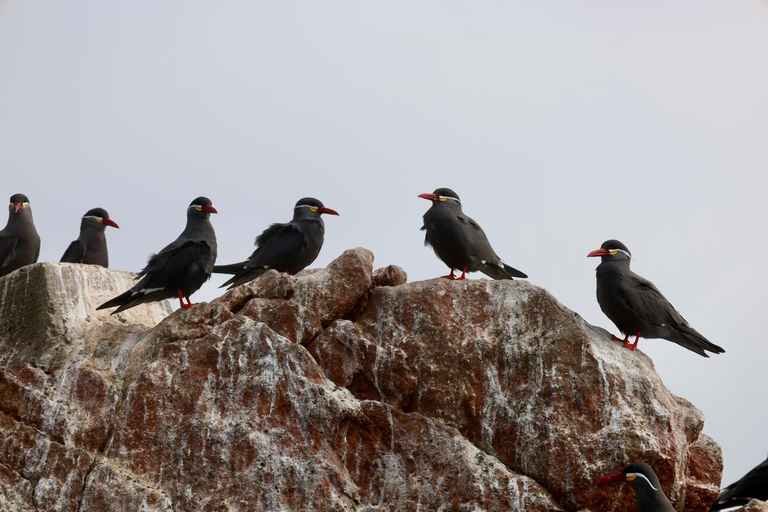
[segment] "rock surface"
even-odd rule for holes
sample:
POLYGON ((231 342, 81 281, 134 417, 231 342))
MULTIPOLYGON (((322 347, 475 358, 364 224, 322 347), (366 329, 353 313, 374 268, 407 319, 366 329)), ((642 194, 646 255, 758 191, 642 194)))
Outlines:
POLYGON ((638 459, 652 464, 677 510, 706 511, 717 496, 722 466, 719 446, 701 433, 704 417, 690 403, 669 393, 642 351, 629 351, 567 309, 545 291, 525 281, 429 281, 406 284, 405 272, 394 266, 373 272, 373 255, 365 249, 348 250, 325 269, 307 270, 293 277, 271 271, 209 303, 172 313, 167 302, 141 306, 112 317, 93 308, 130 285, 130 274, 84 265, 36 264, 0 279, 0 510, 161 511, 343 510, 352 511, 410 510, 629 511, 636 508, 631 488, 594 486, 592 481, 638 459))

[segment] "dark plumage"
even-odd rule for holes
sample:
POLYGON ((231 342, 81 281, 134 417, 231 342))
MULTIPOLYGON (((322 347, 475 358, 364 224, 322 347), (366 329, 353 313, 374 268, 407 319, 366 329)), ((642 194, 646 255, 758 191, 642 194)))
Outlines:
POLYGON ((438 188, 432 193, 420 194, 418 197, 432 201, 432 206, 423 216, 424 224, 421 229, 426 231, 425 245, 431 246, 438 258, 451 268, 451 273, 443 277, 455 280, 454 269, 461 269, 462 273, 458 280, 464 280, 466 272, 480 271, 494 279, 528 278, 526 274, 504 263, 494 251, 481 227, 472 219, 463 213, 459 197, 453 190, 446 188, 438 188))
POLYGON ((189 296, 200 288, 204 282, 210 278, 217 254, 217 247, 215 233, 209 219, 211 213, 217 213, 210 200, 204 197, 197 197, 187 209, 187 221, 185 229, 176 240, 151 257, 147 265, 138 275, 139 282, 129 290, 96 308, 101 309, 119 306, 112 314, 120 312, 140 304, 178 297, 182 308, 192 307, 189 296), (182 298, 187 297, 187 304, 182 298))
POLYGON ((91 264, 108 267, 108 253, 105 232, 107 226, 119 228, 117 224, 109 218, 108 212, 101 208, 94 208, 85 213, 81 221, 79 238, 69 245, 62 257, 60 262, 91 264))
POLYGON ((745 505, 753 499, 768 500, 768 458, 766 460, 751 470, 744 476, 736 482, 723 489, 716 502, 710 510, 714 511, 739 506, 745 505))
POLYGON ((704 352, 723 353, 724 349, 710 342, 693 328, 688 323, 651 282, 629 270, 631 254, 625 245, 616 240, 608 240, 602 244, 601 248, 588 254, 588 257, 601 257, 601 264, 596 268, 597 284, 597 300, 602 310, 625 336, 623 340, 613 336, 615 340, 623 342, 627 348, 634 350, 640 337, 649 338, 662 338, 678 344, 705 357, 710 357, 704 352), (628 341, 630 335, 636 336, 634 344, 628 341))
POLYGON ((634 491, 639 511, 642 512, 677 512, 676 511, 662 490, 658 477, 652 468, 646 464, 641 462, 635 462, 625 467, 621 472, 603 477, 596 481, 596 484, 605 484, 613 482, 628 482, 634 491))
POLYGON ((29 200, 24 194, 15 194, 10 198, 9 217, 6 227, 0 233, 0 277, 22 267, 36 262, 39 256, 40 248, 40 238, 35 228, 29 200))
POLYGON ((324 223, 320 214, 340 215, 335 211, 325 207, 321 201, 310 197, 300 199, 294 208, 293 218, 289 223, 274 223, 257 237, 255 242, 257 248, 246 261, 214 267, 214 273, 235 274, 221 286, 227 286, 231 288, 248 282, 258 277, 270 269, 295 274, 310 265, 318 256, 324 241, 324 223))

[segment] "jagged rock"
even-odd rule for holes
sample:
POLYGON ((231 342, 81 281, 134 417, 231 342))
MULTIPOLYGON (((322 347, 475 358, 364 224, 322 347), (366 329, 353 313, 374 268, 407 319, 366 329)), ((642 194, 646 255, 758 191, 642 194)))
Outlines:
POLYGON ((741 508, 735 509, 731 509, 735 512, 768 512, 768 502, 753 499, 748 504, 741 508))
MULTIPOLYGON (((87 306, 76 317, 65 282, 47 278, 25 292, 32 302, 57 293, 63 298, 59 311, 40 316, 49 325, 61 325, 60 316, 75 315, 68 329, 37 330, 36 350, 17 351, 0 370, 0 506, 12 510, 82 510, 156 511, 185 510, 516 510, 521 511, 636 510, 629 486, 609 489, 591 485, 598 476, 617 471, 632 459, 653 464, 666 491, 680 511, 706 511, 717 494, 722 467, 718 445, 701 433, 704 418, 690 403, 669 393, 642 352, 626 350, 560 304, 546 292, 525 281, 429 281, 406 284, 405 272, 393 266, 372 273, 373 254, 363 248, 347 251, 325 269, 304 271, 293 277, 271 271, 207 304, 180 311, 153 310, 153 317, 89 316, 87 306)), ((99 276, 119 272, 75 266, 70 280, 98 288, 99 300, 126 288, 99 276)), ((43 264, 37 272, 56 273, 58 264, 43 264)), ((0 319, 9 313, 1 302, 0 319)))

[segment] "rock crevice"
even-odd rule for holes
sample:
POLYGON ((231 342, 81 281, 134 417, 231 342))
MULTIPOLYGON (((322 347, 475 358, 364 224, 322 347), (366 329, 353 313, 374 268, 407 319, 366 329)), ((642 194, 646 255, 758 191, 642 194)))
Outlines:
POLYGON ((706 511, 717 495, 722 465, 719 446, 701 433, 704 417, 693 405, 669 392, 642 351, 629 352, 528 281, 430 281, 407 283, 404 271, 393 266, 373 271, 373 255, 363 248, 347 251, 328 266, 290 276, 273 271, 210 302, 172 313, 167 302, 141 306, 112 317, 94 307, 130 284, 131 274, 82 265, 35 264, 0 280, 0 342, 0 508, 10 510, 85 510, 156 511, 185 510, 523 510, 528 511, 635 510, 631 490, 596 487, 591 482, 635 459, 651 463, 677 510, 706 511))

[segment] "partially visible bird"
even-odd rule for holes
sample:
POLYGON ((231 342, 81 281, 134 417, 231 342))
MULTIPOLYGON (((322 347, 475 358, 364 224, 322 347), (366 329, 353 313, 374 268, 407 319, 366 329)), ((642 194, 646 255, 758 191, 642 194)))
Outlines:
POLYGON ((69 245, 62 257, 60 262, 91 264, 108 267, 108 253, 105 232, 107 226, 119 228, 118 224, 111 220, 107 211, 101 208, 94 208, 85 213, 81 221, 79 238, 69 245))
POLYGON ((218 212, 207 197, 198 197, 188 206, 186 227, 176 240, 151 257, 147 265, 138 275, 139 282, 128 291, 100 305, 97 309, 102 309, 119 306, 112 314, 118 313, 139 304, 177 297, 182 308, 188 308, 192 306, 189 296, 200 288, 211 276, 217 253, 217 246, 215 233, 209 217, 218 212))
POLYGON ((751 470, 739 480, 728 486, 722 490, 716 502, 710 510, 713 511, 739 506, 745 505, 753 499, 758 499, 764 501, 768 500, 768 458, 766 460, 751 470))
POLYGON ((705 351, 716 353, 725 353, 724 349, 712 343, 690 326, 687 322, 652 283, 630 270, 631 253, 624 244, 616 240, 608 240, 602 244, 601 248, 589 253, 588 257, 601 257, 601 262, 596 269, 597 285, 597 300, 602 310, 625 336, 624 340, 612 335, 613 340, 623 342, 625 347, 631 350, 636 349, 640 337, 649 338, 662 338, 678 344, 705 357, 709 357, 705 351), (629 342, 629 335, 635 335, 634 343, 629 342))
POLYGON ((597 484, 605 484, 615 482, 628 482, 635 492, 636 501, 640 512, 677 512, 662 490, 661 485, 657 476, 653 469, 647 464, 640 462, 635 462, 626 466, 621 472, 603 477, 595 482, 597 484))
POLYGON ((15 194, 10 198, 9 217, 6 227, 0 233, 0 277, 22 267, 36 262, 39 256, 40 248, 40 238, 35 227, 29 200, 25 194, 15 194))
POLYGON ((287 223, 274 223, 258 236, 255 241, 257 248, 246 261, 227 265, 215 266, 213 272, 234 275, 220 287, 229 286, 230 289, 255 279, 270 269, 295 274, 310 265, 317 257, 323 244, 325 227, 321 214, 339 215, 336 211, 326 207, 316 198, 306 197, 299 200, 294 207, 293 219, 287 223))
POLYGON ((494 279, 528 278, 526 274, 504 263, 494 251, 481 227, 472 219, 463 213, 459 196, 450 188, 438 188, 432 193, 421 193, 418 197, 432 201, 432 206, 423 216, 424 226, 420 229, 426 231, 425 246, 432 246, 436 256, 452 269, 450 273, 442 278, 464 280, 467 272, 480 271, 494 279), (454 269, 462 269, 461 277, 455 278, 454 269))

